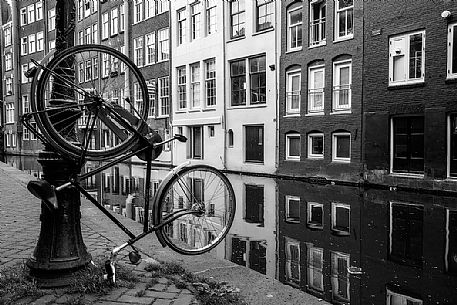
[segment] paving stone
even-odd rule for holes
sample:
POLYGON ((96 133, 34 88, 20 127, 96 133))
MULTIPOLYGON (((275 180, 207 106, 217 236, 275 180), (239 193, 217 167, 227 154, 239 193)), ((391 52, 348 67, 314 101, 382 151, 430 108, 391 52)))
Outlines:
POLYGON ((159 278, 158 277, 157 282, 163 284, 166 284, 170 281, 166 278, 163 277, 159 278))
POLYGON ((180 293, 180 295, 190 295, 193 293, 187 289, 182 289, 180 293))
POLYGON ((120 298, 121 295, 125 293, 128 289, 126 288, 120 288, 122 289, 117 289, 112 291, 107 295, 105 295, 99 298, 102 300, 110 301, 114 301, 120 298))
POLYGON ((42 305, 55 301, 57 298, 57 296, 52 294, 48 294, 50 295, 45 295, 43 296, 31 303, 31 305, 42 305))
POLYGON ((129 295, 123 295, 116 301, 118 302, 142 304, 152 304, 153 300, 153 299, 146 297, 137 297, 129 295))
POLYGON ((194 296, 190 295, 186 295, 178 298, 174 300, 173 305, 187 305, 194 304, 194 296))
POLYGON ((173 301, 172 300, 162 299, 158 299, 154 301, 155 302, 151 304, 153 305, 168 305, 172 304, 173 301))
POLYGON ((174 293, 178 293, 182 290, 180 289, 178 289, 174 284, 172 284, 165 289, 166 292, 174 293))
POLYGON ((177 297, 179 295, 176 293, 162 292, 147 290, 145 292, 145 296, 155 298, 168 299, 172 299, 177 297))
POLYGON ((149 288, 148 289, 148 290, 159 291, 164 291, 166 289, 166 285, 164 284, 159 284, 161 283, 157 284, 156 284, 149 288))

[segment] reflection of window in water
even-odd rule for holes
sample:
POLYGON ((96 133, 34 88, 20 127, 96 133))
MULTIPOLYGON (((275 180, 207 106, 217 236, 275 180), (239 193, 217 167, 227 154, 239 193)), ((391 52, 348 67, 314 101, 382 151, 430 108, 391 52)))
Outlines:
POLYGON ((308 274, 307 283, 309 288, 313 290, 318 290, 316 291, 322 292, 324 287, 323 286, 323 249, 314 247, 311 243, 307 245, 308 249, 307 268, 308 274))
POLYGON ((422 265, 423 243, 423 222, 424 210, 423 206, 408 203, 390 202, 390 209, 389 252, 389 258, 400 263, 411 265, 420 266, 422 265))
POLYGON ((349 264, 349 260, 350 256, 348 254, 336 252, 331 252, 331 279, 333 299, 339 301, 350 301, 350 285, 348 271, 349 264))
POLYGON ((300 197, 294 196, 286 196, 286 221, 289 222, 294 222, 299 223, 300 221, 300 197))
POLYGON ((314 202, 308 202, 307 205, 307 225, 309 228, 318 229, 323 229, 323 204, 318 203, 314 202))
POLYGON ((179 226, 179 231, 180 237, 179 235, 180 240, 186 243, 188 242, 187 230, 187 226, 186 223, 180 223, 179 226))
POLYGON ((300 243, 297 241, 292 239, 286 238, 285 241, 285 254, 286 258, 285 267, 285 280, 292 284, 299 285, 301 280, 300 263, 300 243))
POLYGON ((387 300, 386 305, 421 305, 423 304, 422 300, 405 295, 396 292, 390 291, 392 290, 387 289, 387 300))
POLYGON ((447 210, 446 229, 446 252, 445 256, 446 260, 445 263, 446 267, 446 271, 451 274, 457 275, 457 210, 447 210))
POLYGON ((253 185, 245 184, 245 218, 246 222, 253 223, 258 223, 263 225, 264 221, 264 186, 260 185, 253 185))
POLYGON ((332 205, 332 230, 337 233, 345 233, 349 234, 350 230, 350 207, 348 204, 338 203, 333 202, 332 205))
POLYGON ((230 260, 235 263, 239 265, 245 266, 253 270, 266 275, 266 240, 250 240, 246 237, 232 237, 232 244, 230 256, 230 260))

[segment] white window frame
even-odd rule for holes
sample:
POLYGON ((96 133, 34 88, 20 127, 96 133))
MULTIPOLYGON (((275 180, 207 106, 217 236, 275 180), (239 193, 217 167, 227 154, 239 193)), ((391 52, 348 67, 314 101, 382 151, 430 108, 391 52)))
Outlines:
POLYGON ((28 46, 28 37, 21 37, 21 50, 20 54, 23 55, 27 55, 28 53, 27 54, 28 46))
POLYGON ((42 20, 43 18, 43 8, 42 1, 38 1, 38 3, 37 1, 35 5, 36 13, 36 21, 42 20))
POLYGON ((344 259, 347 264, 347 268, 351 267, 350 266, 350 255, 345 253, 339 252, 335 252, 331 251, 331 278, 332 292, 333 300, 343 301, 350 302, 350 280, 348 271, 346 270, 345 276, 347 280, 347 284, 346 291, 347 298, 339 294, 340 288, 338 284, 339 283, 338 278, 339 280, 338 267, 338 259, 344 259))
MULTIPOLYGON (((298 33, 298 29, 303 26, 303 13, 301 21, 295 24, 291 25, 291 14, 299 10, 301 10, 304 8, 301 6, 288 10, 287 15, 287 51, 297 51, 302 49, 303 45, 303 37, 300 38, 302 38, 301 45, 298 44, 298 40, 297 39, 297 44, 296 46, 292 46, 292 31, 297 31, 298 33)), ((303 35, 303 27, 302 29, 302 37, 303 35)))
POLYGON ((145 65, 150 65, 155 63, 156 61, 156 45, 155 41, 156 39, 155 32, 151 32, 151 33, 145 35, 145 65))
POLYGON ((22 64, 21 67, 21 84, 23 84, 28 83, 29 79, 25 75, 29 68, 29 65, 27 64, 22 64))
POLYGON ((155 4, 156 0, 145 0, 144 6, 145 8, 145 16, 144 18, 145 20, 150 18, 154 16, 155 16, 155 4))
POLYGON ((457 22, 448 25, 448 50, 447 71, 447 77, 448 79, 457 78, 457 59, 456 62, 456 67, 452 66, 453 62, 453 58, 457 58, 457 41, 454 41, 453 36, 454 38, 455 33, 457 30, 457 22), (455 71, 454 73, 453 71, 453 67, 455 71))
POLYGON ((30 133, 28 129, 29 128, 23 127, 23 140, 30 140, 30 133))
POLYGON ((6 93, 5 91, 6 96, 14 94, 13 93, 13 78, 10 76, 9 76, 5 78, 5 85, 6 93))
POLYGON ((307 149, 308 155, 306 156, 310 159, 322 159, 324 158, 325 148, 325 140, 324 133, 309 133, 307 137, 307 149), (323 149, 322 154, 317 154, 313 153, 313 144, 314 138, 318 138, 318 137, 322 138, 323 145, 323 149))
POLYGON ((96 23, 92 25, 92 42, 93 44, 97 44, 98 42, 98 23, 96 23))
POLYGON ((326 0, 321 1, 315 0, 311 0, 309 6, 309 46, 312 47, 326 45, 326 35, 327 27, 326 29, 327 13, 327 5, 326 0), (319 15, 318 19, 313 19, 314 13, 315 10, 319 10, 319 15), (322 12, 322 6, 325 6, 325 17, 323 16, 322 12))
POLYGON ((354 35, 354 0, 352 6, 347 7, 342 9, 339 9, 339 2, 345 0, 335 0, 335 19, 334 23, 335 27, 335 41, 340 41, 350 39, 352 39, 354 35), (340 30, 339 26, 340 26, 339 19, 340 15, 345 14, 346 18, 346 31, 345 29, 346 34, 340 36, 339 34, 340 30), (352 31, 350 32, 348 31, 347 24, 348 18, 347 18, 349 10, 352 10, 352 31))
POLYGON ((6 122, 7 124, 16 122, 15 121, 15 109, 13 101, 5 104, 6 114, 6 122))
POLYGON ((190 80, 190 105, 192 109, 197 109, 201 108, 201 67, 200 62, 197 62, 190 65, 189 64, 190 80))
MULTIPOLYGON (((300 223, 300 215, 299 215, 298 219, 296 219, 292 217, 290 217, 290 202, 293 201, 298 201, 299 209, 300 211, 301 199, 301 198, 297 196, 286 195, 285 197, 286 215, 286 222, 299 223, 300 223)), ((300 212, 298 213, 300 214, 300 212)))
POLYGON ((216 32, 217 32, 217 11, 216 7, 217 5, 216 0, 205 0, 205 10, 206 30, 206 35, 210 35, 216 32))
POLYGON ((90 26, 84 29, 84 37, 83 41, 87 44, 90 44, 92 40, 92 27, 90 26))
POLYGON ((37 52, 44 51, 44 33, 45 32, 41 31, 36 34, 36 50, 37 52))
POLYGON ((348 132, 337 132, 332 134, 332 161, 337 162, 349 163, 351 160, 351 153, 352 147, 351 138, 351 134, 348 132), (337 147, 338 143, 337 142, 339 137, 341 137, 342 136, 349 136, 349 158, 343 157, 338 157, 337 154, 337 147))
POLYGON ((21 98, 21 100, 23 112, 25 114, 30 112, 30 105, 29 96, 27 95, 23 95, 21 98))
POLYGON ((158 58, 157 62, 168 61, 169 59, 169 27, 158 30, 158 58))
POLYGON ((51 31, 55 30, 55 8, 53 8, 48 11, 48 31, 51 31))
POLYGON ((296 285, 298 285, 301 281, 301 259, 300 242, 296 240, 289 238, 285 238, 285 259, 286 257, 285 264, 285 280, 289 283, 296 285), (299 249, 298 250, 298 264, 299 278, 297 279, 292 279, 292 260, 291 255, 290 246, 294 246, 299 249))
POLYGON ((27 12, 27 7, 24 7, 20 9, 20 25, 23 26, 27 25, 28 18, 26 17, 28 17, 27 12))
POLYGON ((205 72, 205 102, 206 100, 205 106, 208 107, 215 107, 217 102, 217 93, 216 64, 216 60, 215 58, 211 58, 204 61, 205 72), (213 94, 212 96, 209 92, 210 90, 214 90, 213 94))
POLYGON ((315 66, 309 67, 308 72, 308 113, 323 114, 324 110, 325 102, 325 65, 315 66), (316 76, 318 73, 322 73, 322 80, 323 87, 319 88, 315 87, 316 80, 317 80, 316 76), (319 106, 316 105, 316 99, 319 95, 321 98, 321 105, 319 106))
POLYGON ((177 75, 177 101, 178 105, 177 109, 179 110, 183 110, 187 108, 187 77, 186 72, 187 74, 186 66, 176 67, 177 75))
POLYGON ((9 25, 4 28, 4 47, 10 46, 12 43, 12 32, 11 25, 10 27, 9 25))
POLYGON ((125 30, 125 5, 122 3, 119 7, 119 32, 124 32, 125 30))
POLYGON ((345 235, 349 235, 351 230, 351 208, 349 204, 347 204, 339 202, 332 202, 331 205, 331 230, 345 235), (347 209, 349 213, 348 214, 349 219, 348 220, 348 224, 349 226, 347 231, 346 231, 336 228, 337 219, 336 218, 336 209, 338 208, 342 208, 347 209))
POLYGON ((135 24, 140 22, 143 21, 144 16, 143 11, 143 0, 136 0, 134 1, 133 14, 133 23, 135 24))
POLYGON ((82 31, 78 31, 78 43, 79 45, 83 45, 84 43, 84 31, 80 30, 82 31))
POLYGON ((350 111, 351 107, 352 93, 352 60, 345 60, 341 61, 333 62, 333 77, 332 98, 333 102, 332 111, 335 112, 345 111, 346 112, 350 111), (345 68, 349 68, 349 84, 341 84, 341 70, 345 68), (347 104, 341 104, 342 99, 341 98, 341 93, 347 93, 347 104))
POLYGON ((287 71, 286 76, 286 115, 300 115, 301 101, 301 69, 293 69, 295 70, 287 71), (300 78, 299 79, 298 84, 299 82, 299 90, 293 90, 293 79, 296 77, 300 78), (298 107, 293 107, 293 101, 294 97, 298 97, 298 107))
POLYGON ((144 38, 143 36, 139 36, 139 37, 134 38, 134 62, 138 67, 142 67, 144 64, 144 38))
POLYGON ((187 12, 185 7, 176 12, 177 16, 177 45, 180 45, 186 42, 187 32, 187 12))
POLYGON ((197 39, 201 37, 202 17, 202 6, 201 2, 197 1, 198 2, 195 2, 190 5, 191 15, 191 39, 193 40, 197 39))
POLYGON ((409 301, 414 302, 418 305, 422 305, 423 303, 423 301, 419 299, 414 298, 409 296, 394 292, 386 288, 386 305, 393 305, 392 300, 392 298, 393 296, 401 298, 402 305, 406 305, 408 300, 409 301))
POLYGON ((17 140, 16 133, 11 133, 11 145, 12 147, 16 147, 17 143, 17 140))
POLYGON ((158 79, 158 97, 159 101, 158 110, 159 116, 169 116, 170 108, 170 104, 169 106, 170 101, 169 94, 170 96, 169 77, 167 76, 158 79))
POLYGON ((307 250, 308 250, 307 263, 307 270, 308 268, 307 277, 307 281, 308 287, 309 287, 314 290, 321 292, 323 292, 324 288, 323 281, 323 271, 324 267, 323 250, 324 249, 315 247, 312 245, 308 245, 307 250), (316 269, 320 271, 320 274, 318 286, 315 286, 313 282, 314 272, 315 274, 315 267, 321 267, 318 269, 316 269), (313 266, 313 260, 316 255, 320 258, 320 266, 313 266))
POLYGON ((111 31, 110 35, 113 36, 118 34, 119 32, 119 16, 118 7, 114 7, 111 11, 111 31))
POLYGON ((5 71, 9 71, 13 69, 12 68, 13 57, 11 52, 7 52, 5 55, 5 71))
POLYGON ((314 202, 307 202, 307 221, 306 223, 308 227, 316 229, 323 229, 324 223, 324 216, 323 218, 324 212, 324 205, 320 203, 314 202), (321 224, 317 224, 312 222, 312 209, 313 207, 317 207, 321 208, 322 212, 322 219, 321 224))
POLYGON ((299 156, 291 156, 290 153, 290 144, 291 138, 295 138, 294 139, 298 138, 299 139, 300 147, 301 145, 301 137, 299 133, 290 133, 286 134, 286 160, 291 161, 300 161, 301 153, 301 146, 299 156))
POLYGON ((169 9, 169 0, 158 0, 157 3, 157 15, 168 11, 169 9))
POLYGON ((421 83, 425 82, 425 41, 426 35, 425 30, 421 30, 423 31, 418 31, 406 33, 399 35, 392 36, 389 40, 389 86, 394 86, 410 84, 421 83), (417 34, 422 34, 421 65, 421 69, 422 69, 420 78, 412 78, 409 74, 409 65, 411 57, 410 50, 410 37, 417 34), (403 67, 404 79, 394 80, 394 58, 398 56, 404 56, 404 62, 403 67))
POLYGON ((28 24, 35 22, 35 4, 32 4, 27 6, 27 20, 28 24))
POLYGON ((204 131, 203 126, 199 125, 200 126, 189 126, 189 132, 190 138, 189 145, 190 145, 189 149, 190 155, 189 157, 192 159, 203 160, 204 158, 204 131), (199 147, 200 151, 200 155, 196 155, 196 150, 195 148, 197 147, 195 143, 196 139, 194 131, 196 130, 199 129, 200 131, 200 143, 199 147))
POLYGON ((106 12, 102 14, 102 40, 107 39, 109 36, 109 14, 110 13, 106 12))

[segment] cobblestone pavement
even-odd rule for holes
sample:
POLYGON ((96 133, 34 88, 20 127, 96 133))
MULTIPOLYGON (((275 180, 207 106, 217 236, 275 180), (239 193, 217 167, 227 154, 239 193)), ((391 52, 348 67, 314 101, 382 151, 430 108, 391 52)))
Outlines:
MULTIPOLYGON (((40 230, 40 223, 39 218, 41 209, 39 200, 30 194, 26 188, 27 182, 33 179, 33 177, 7 165, 0 162, 0 268, 15 265, 23 262, 30 257, 36 245, 40 230)), ((179 289, 166 278, 159 278, 157 283, 153 285, 149 284, 151 280, 144 268, 144 262, 133 269, 139 281, 134 288, 118 288, 103 296, 91 295, 85 295, 84 304, 130 304, 181 305, 198 304, 190 290, 186 289, 179 289)), ((112 248, 126 241, 126 235, 121 232, 109 229, 108 218, 97 217, 99 218, 83 217, 90 215, 93 210, 87 206, 83 201, 81 227, 84 242, 92 256, 107 255, 112 248)), ((65 294, 62 290, 49 290, 49 293, 37 299, 26 299, 19 302, 25 304, 79 304, 77 296, 65 294)), ((127 264, 126 254, 124 250, 122 261, 127 264)), ((141 229, 139 225, 132 229, 137 232, 141 229)))

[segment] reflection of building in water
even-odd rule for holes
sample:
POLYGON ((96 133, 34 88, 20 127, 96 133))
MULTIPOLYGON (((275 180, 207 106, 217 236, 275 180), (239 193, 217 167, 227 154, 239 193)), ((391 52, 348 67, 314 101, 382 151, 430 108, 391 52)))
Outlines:
POLYGON ((235 175, 230 174, 228 177, 234 189, 236 195, 237 207, 234 223, 225 242, 226 246, 225 254, 227 259, 240 265, 245 266, 274 278, 276 277, 276 199, 276 184, 274 179, 235 175))
POLYGON ((359 279, 349 277, 348 268, 353 266, 360 267, 360 211, 361 199, 359 195, 359 189, 340 186, 325 186, 286 180, 278 180, 278 203, 279 209, 278 220, 280 236, 278 240, 279 244, 279 279, 284 282, 329 301, 358 303, 354 301, 359 293, 359 279))

